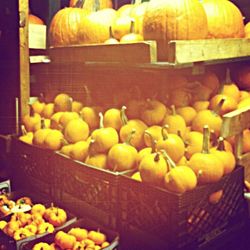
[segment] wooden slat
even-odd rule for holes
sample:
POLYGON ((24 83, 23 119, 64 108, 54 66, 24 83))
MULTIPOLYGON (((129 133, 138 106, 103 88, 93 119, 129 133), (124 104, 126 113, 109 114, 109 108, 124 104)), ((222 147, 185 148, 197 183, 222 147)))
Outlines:
POLYGON ((28 4, 28 0, 19 0, 19 7, 20 19, 22 19, 20 24, 19 33, 19 37, 20 41, 19 45, 20 49, 20 101, 21 117, 30 112, 29 111, 28 102, 30 94, 30 81, 29 60, 29 56, 28 35, 28 12, 29 8, 28 4))
POLYGON ((52 48, 49 49, 49 55, 52 62, 64 63, 77 62, 84 62, 88 61, 97 62, 105 62, 138 63, 152 63, 157 61, 157 57, 156 41, 146 41, 144 42, 133 43, 127 44, 99 44, 87 45, 75 46, 52 48))
POLYGON ((247 153, 243 155, 237 160, 237 164, 243 166, 244 166, 244 177, 246 181, 247 179, 250 183, 250 153, 247 153))
POLYGON ((250 106, 244 108, 233 111, 224 115, 223 118, 223 122, 221 132, 221 136, 225 138, 235 135, 240 134, 242 130, 249 128, 250 128, 250 106))
POLYGON ((167 51, 166 59, 171 62, 178 64, 188 63, 200 61, 204 61, 224 59, 239 57, 250 56, 250 39, 206 39, 204 40, 186 40, 170 41, 168 45, 165 45, 168 47, 167 51))

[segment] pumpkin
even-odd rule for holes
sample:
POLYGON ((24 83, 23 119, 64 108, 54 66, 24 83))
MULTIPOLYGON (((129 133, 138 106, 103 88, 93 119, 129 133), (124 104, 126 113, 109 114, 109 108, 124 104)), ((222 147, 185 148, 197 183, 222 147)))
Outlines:
POLYGON ((35 113, 32 112, 32 111, 31 109, 31 114, 29 116, 28 114, 23 117, 22 119, 23 125, 24 125, 27 132, 34 132, 35 130, 36 123, 37 124, 41 124, 41 116, 39 114, 35 113))
POLYGON ((224 173, 224 169, 223 162, 215 155, 209 151, 209 140, 210 142, 209 135, 209 130, 208 126, 204 126, 203 137, 203 145, 202 152, 196 153, 193 154, 190 159, 188 163, 189 167, 192 168, 198 177, 198 182, 201 184, 211 183, 219 181, 222 177, 224 173))
POLYGON ((81 35, 79 34, 79 30, 84 29, 84 19, 88 12, 88 11, 82 8, 73 8, 69 7, 68 9, 67 7, 60 10, 54 15, 50 24, 49 31, 49 41, 50 45, 55 47, 69 45, 79 44, 83 42, 81 39, 82 39, 81 35))
POLYGON ((71 228, 68 232, 69 236, 70 235, 76 236, 75 237, 77 241, 81 241, 88 238, 88 230, 81 228, 77 227, 75 228, 71 228))
POLYGON ((224 142, 224 138, 220 137, 219 136, 218 142, 218 146, 215 148, 211 149, 211 153, 218 157, 223 163, 224 171, 224 175, 228 174, 232 172, 236 166, 236 160, 234 154, 230 151, 226 151, 225 149, 224 142))
POLYGON ((208 38, 239 38, 244 37, 244 28, 243 17, 240 11, 236 5, 230 1, 224 0, 202 0, 201 3, 205 11, 207 16, 208 26, 208 38))
POLYGON ((71 97, 68 94, 62 93, 59 94, 55 96, 57 97, 55 97, 53 103, 54 101, 54 111, 57 112, 72 111, 72 101, 73 101, 71 97))
POLYGON ((135 20, 131 19, 130 24, 130 28, 129 33, 123 35, 120 39, 120 43, 130 43, 142 41, 144 40, 143 36, 141 34, 135 33, 134 22, 134 21, 135 20))
POLYGON ((237 102, 233 97, 225 95, 226 94, 218 94, 214 96, 210 99, 210 102, 209 109, 215 109, 218 104, 219 104, 222 99, 224 99, 224 101, 219 111, 219 113, 222 117, 225 114, 234 110, 237 109, 237 102))
POLYGON ((76 244, 76 240, 75 236, 71 235, 68 234, 62 231, 58 231, 55 236, 55 239, 54 240, 56 245, 57 245, 62 249, 73 249, 75 242, 76 244))
POLYGON ((141 112, 141 119, 149 126, 156 125, 160 125, 162 122, 164 118, 167 111, 166 107, 162 102, 155 100, 147 99, 147 102, 146 100, 145 105, 141 112))
POLYGON ((103 123, 105 128, 110 127, 111 127, 119 131, 122 126, 121 114, 121 110, 114 108, 110 108, 112 109, 108 109, 104 114, 103 123))
POLYGON ((45 103, 40 101, 41 100, 37 100, 31 104, 31 107, 34 113, 37 113, 41 115, 45 106, 45 103))
POLYGON ((46 209, 46 207, 42 204, 36 203, 38 204, 34 204, 31 209, 31 214, 35 214, 38 213, 42 215, 45 213, 46 209))
POLYGON ((115 38, 112 31, 112 26, 110 26, 109 29, 109 38, 103 42, 106 44, 117 44, 120 42, 116 39, 115 38))
POLYGON ((163 150, 165 150, 169 156, 173 159, 174 162, 178 162, 184 155, 185 150, 185 146, 183 140, 177 135, 172 133, 168 133, 169 129, 168 126, 164 126, 163 128, 162 126, 162 139, 158 140, 156 144, 156 148, 158 151, 163 150))
POLYGON ((64 143, 64 137, 61 131, 55 130, 51 130, 47 135, 44 140, 44 144, 45 148, 47 148, 53 150, 60 150, 64 143))
POLYGON ((74 119, 78 119, 79 118, 79 114, 77 112, 73 112, 69 111, 71 112, 65 111, 67 112, 62 112, 64 113, 60 116, 59 123, 60 124, 62 131, 65 128, 68 122, 74 119))
MULTIPOLYGON (((202 151, 203 139, 203 134, 201 132, 195 131, 190 131, 185 137, 185 146, 186 144, 185 153, 185 157, 186 155, 187 159, 190 159, 193 154, 196 153, 200 152, 202 151)), ((210 147, 210 144, 209 145, 210 147)))
POLYGON ((184 106, 186 107, 180 107, 176 109, 176 113, 182 116, 185 121, 185 122, 187 126, 191 125, 193 119, 197 113, 197 112, 193 107, 189 106, 184 106))
POLYGON ((28 18, 29 24, 35 24, 44 25, 44 21, 39 17, 33 14, 29 13, 28 18))
POLYGON ((178 130, 180 134, 183 137, 186 131, 186 123, 183 117, 182 116, 177 114, 174 105, 171 105, 172 113, 173 114, 168 114, 164 117, 163 121, 163 125, 168 125, 168 132, 171 133, 178 134, 178 130))
POLYGON ((90 153, 92 154, 103 153, 107 153, 110 149, 113 146, 119 142, 119 137, 117 131, 113 128, 112 127, 104 128, 103 121, 103 117, 102 113, 99 113, 100 119, 100 128, 93 131, 91 135, 91 140, 92 138, 93 142, 90 149, 90 153))
POLYGON ((120 128, 119 135, 122 142, 125 142, 132 130, 135 129, 136 131, 133 137, 130 142, 132 146, 133 146, 138 149, 140 149, 144 147, 145 146, 144 137, 144 132, 147 128, 147 125, 142 121, 138 119, 128 120, 126 115, 125 112, 126 108, 127 107, 123 106, 121 112, 121 117, 123 122, 123 126, 120 128))
POLYGON ((208 101, 197 101, 193 103, 192 106, 198 113, 199 111, 208 109, 210 102, 208 101))
POLYGON ((108 153, 108 166, 110 170, 115 171, 119 171, 117 172, 133 169, 137 167, 136 164, 137 156, 138 152, 137 151, 130 143, 136 131, 137 130, 133 129, 124 143, 118 143, 111 147, 111 148, 108 153))
POLYGON ((69 155, 72 159, 80 161, 85 161, 86 158, 88 154, 89 144, 88 142, 84 141, 80 141, 76 142, 76 143, 72 145, 69 155))
POLYGON ((52 233, 53 233, 55 229, 53 225, 51 223, 45 222, 43 224, 42 222, 39 226, 38 224, 37 230, 37 234, 52 233))
POLYGON ((221 94, 223 94, 227 96, 231 97, 237 102, 239 101, 240 95, 240 91, 238 86, 234 83, 230 82, 231 83, 228 83, 224 85, 223 84, 223 88, 221 94))
POLYGON ((167 172, 169 168, 167 164, 162 155, 158 152, 155 153, 146 155, 141 161, 139 166, 139 170, 142 181, 151 184, 156 185, 160 185, 163 183, 164 177, 167 172))
POLYGON ((158 140, 162 138, 162 127, 157 125, 154 126, 152 126, 146 129, 144 135, 144 141, 146 146, 151 147, 152 147, 154 139, 157 143, 158 140))
POLYGON ((28 144, 32 144, 33 142, 33 134, 34 136, 33 132, 27 132, 24 125, 21 125, 21 128, 22 134, 23 135, 19 136, 19 140, 20 140, 28 144))
POLYGON ((249 22, 247 23, 246 23, 245 27, 244 25, 245 36, 246 38, 250 38, 250 22, 249 22))
POLYGON ((33 250, 51 250, 51 248, 49 244, 44 242, 40 242, 40 243, 35 244, 32 249, 33 250))
POLYGON ((246 98, 240 101, 237 105, 237 109, 240 109, 245 108, 250 106, 250 97, 249 97, 247 98, 246 98))
POLYGON ((98 107, 90 107, 86 106, 85 108, 84 106, 80 112, 80 115, 83 120, 88 123, 90 130, 93 130, 98 128, 99 126, 99 119, 98 112, 100 112, 100 108, 98 107))
POLYGON ((170 169, 166 174, 164 177, 164 186, 170 191, 181 194, 194 189, 197 185, 197 178, 195 172, 189 167, 185 165, 181 165, 177 166, 176 165, 175 163, 167 153, 163 150, 163 155, 168 163, 170 169))
MULTIPOLYGON (((111 0, 98 0, 99 4, 99 7, 100 9, 111 8, 113 7, 113 4, 111 0)), ((90 13, 93 9, 93 5, 94 5, 96 0, 85 0, 84 3, 83 8, 90 11, 90 13)), ((75 7, 76 3, 77 5, 78 0, 70 0, 69 3, 69 7, 75 7)))
POLYGON ((51 207, 47 208, 44 213, 44 218, 51 224, 56 227, 62 226, 66 221, 67 219, 67 214, 65 210, 61 208, 56 207, 52 204, 51 203, 51 207))
POLYGON ((46 137, 51 130, 51 129, 45 127, 45 122, 43 118, 41 120, 41 128, 34 132, 33 140, 32 141, 34 145, 37 145, 43 147, 44 145, 44 141, 46 137))
POLYGON ((90 146, 90 152, 85 161, 86 164, 94 166, 102 169, 106 169, 107 167, 107 155, 103 153, 92 154, 91 151, 91 143, 90 146))
POLYGON ((83 107, 83 103, 79 101, 73 100, 72 105, 72 112, 75 112, 80 113, 80 111, 81 111, 83 107))
POLYGON ((81 42, 82 40, 84 44, 102 43, 107 40, 110 36, 109 31, 109 27, 112 26, 112 25, 115 20, 117 15, 115 10, 110 8, 106 8, 108 9, 104 9, 94 12, 91 13, 84 18, 82 22, 82 28, 78 30, 81 42))
POLYGON ((118 16, 115 20, 112 26, 112 29, 114 37, 119 40, 125 35, 129 33, 130 33, 131 27, 131 18, 128 16, 118 16))
POLYGON ((29 237, 33 235, 28 229, 24 228, 19 228, 19 229, 15 231, 13 237, 15 241, 18 241, 29 237))
POLYGON ((96 245, 102 245, 106 240, 106 236, 105 234, 100 232, 101 231, 96 231, 92 230, 90 231, 89 231, 88 235, 88 239, 92 240, 96 245))
POLYGON ((217 106, 214 110, 211 110, 207 109, 199 111, 192 121, 192 127, 191 125, 192 130, 200 132, 203 132, 203 127, 206 125, 208 125, 209 129, 213 131, 217 137, 219 136, 222 123, 222 119, 219 114, 219 111, 222 105, 223 105, 224 99, 221 99, 221 100, 217 106))
POLYGON ((75 143, 87 139, 89 135, 89 128, 87 123, 81 119, 74 119, 70 121, 69 121, 66 126, 64 130, 64 136, 67 141, 71 143, 75 143))
POLYGON ((49 103, 45 104, 45 105, 42 111, 42 117, 47 118, 51 118, 54 113, 54 103, 49 103))
POLYGON ((174 0, 176 1, 168 0, 163 1, 161 0, 155 0, 149 2, 144 14, 143 27, 143 35, 145 40, 156 40, 159 50, 159 55, 166 55, 165 49, 168 40, 184 40, 203 39, 207 37, 207 19, 206 14, 200 2, 196 0, 174 0))
POLYGON ((140 174, 140 172, 138 171, 134 173, 131 177, 133 179, 137 181, 141 181, 140 182, 142 181, 140 174))

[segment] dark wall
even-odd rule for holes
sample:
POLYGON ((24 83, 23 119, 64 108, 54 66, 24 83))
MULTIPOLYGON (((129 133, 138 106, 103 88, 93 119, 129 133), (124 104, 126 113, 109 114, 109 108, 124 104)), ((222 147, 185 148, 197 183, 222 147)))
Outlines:
POLYGON ((0 66, 0 133, 3 134, 13 133, 15 130, 15 99, 18 95, 19 91, 19 51, 18 14, 18 0, 0 0, 1 5, 0 6, 0 66))

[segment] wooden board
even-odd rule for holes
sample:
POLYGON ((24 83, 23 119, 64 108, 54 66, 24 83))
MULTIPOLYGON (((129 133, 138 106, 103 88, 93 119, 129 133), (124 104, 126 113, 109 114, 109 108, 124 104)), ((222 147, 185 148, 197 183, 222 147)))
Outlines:
POLYGON ((46 49, 46 25, 30 24, 29 25, 29 48, 32 49, 46 49))
POLYGON ((52 62, 64 63, 79 62, 88 62, 86 61, 95 62, 105 62, 138 63, 152 63, 156 62, 157 58, 157 50, 155 41, 147 41, 143 42, 134 43, 126 44, 99 44, 87 45, 75 46, 52 48, 49 49, 49 55, 52 62))
POLYGON ((237 39, 231 38, 233 39, 216 39, 194 40, 182 40, 170 41, 167 46, 167 54, 164 58, 168 61, 177 64, 189 63, 194 62, 204 61, 225 59, 241 57, 250 56, 250 39, 243 39, 241 38, 237 39))
POLYGON ((223 122, 221 132, 221 136, 225 138, 235 135, 237 135, 241 133, 244 129, 250 128, 250 106, 248 107, 242 108, 231 112, 224 115, 223 118, 223 122))

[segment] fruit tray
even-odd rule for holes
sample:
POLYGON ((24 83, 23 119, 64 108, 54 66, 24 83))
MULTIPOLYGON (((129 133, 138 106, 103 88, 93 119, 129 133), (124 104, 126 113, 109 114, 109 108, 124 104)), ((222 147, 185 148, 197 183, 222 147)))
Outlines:
MULTIPOLYGON (((119 234, 115 231, 106 228, 89 219, 83 218, 81 218, 81 219, 62 229, 62 231, 67 232, 71 229, 74 228, 80 227, 81 228, 87 229, 88 231, 93 230, 98 230, 102 233, 106 235, 106 238, 110 245, 104 248, 101 249, 104 250, 114 250, 118 249, 119 243, 119 234)), ((55 234, 54 232, 53 234, 47 235, 39 239, 35 239, 24 245, 24 250, 28 250, 32 249, 34 245, 40 242, 44 242, 50 244, 54 242, 55 234)))
MULTIPOLYGON (((15 250, 19 250, 23 249, 24 244, 34 239, 37 239, 46 235, 48 235, 48 232, 43 233, 34 235, 20 240, 16 240, 3 232, 4 231, 0 230, 0 249, 15 250)), ((21 191, 23 192, 15 192, 11 193, 8 197, 9 199, 16 200, 22 197, 29 197, 33 203, 34 204, 40 204, 38 203, 44 204, 47 209, 50 205, 51 200, 42 198, 43 197, 38 195, 40 194, 32 194, 27 196, 27 192, 21 191)), ((67 221, 61 226, 55 226, 55 231, 53 232, 56 232, 70 225, 76 221, 77 219, 72 213, 65 209, 64 210, 66 211, 67 215, 67 221)), ((2 220, 0 221, 4 221, 8 222, 13 214, 10 214, 0 219, 2 220)), ((28 210, 27 213, 29 212, 28 210)))
POLYGON ((52 164, 50 160, 54 152, 32 145, 23 142, 14 137, 12 140, 11 149, 11 164, 13 176, 13 183, 16 187, 15 188, 27 189, 39 191, 39 192, 52 197, 54 182, 54 169, 52 164))
POLYGON ((56 202, 61 205, 67 207, 79 217, 86 216, 112 229, 117 229, 118 197, 118 178, 119 176, 129 172, 114 172, 88 165, 78 161, 73 160, 59 153, 55 153, 53 160, 53 163, 55 171, 55 180, 56 202))
POLYGON ((120 220, 120 232, 122 236, 121 247, 125 249, 162 249, 166 250, 183 249, 195 249, 209 242, 225 232, 234 225, 246 220, 247 216, 247 205, 243 195, 243 188, 244 167, 238 166, 232 173, 225 176, 218 182, 213 184, 202 185, 191 191, 183 194, 175 194, 163 189, 151 186, 132 179, 128 176, 120 176, 119 182, 120 212, 119 216, 120 220), (127 239, 123 238, 125 235, 127 239))

